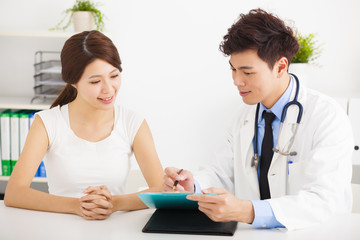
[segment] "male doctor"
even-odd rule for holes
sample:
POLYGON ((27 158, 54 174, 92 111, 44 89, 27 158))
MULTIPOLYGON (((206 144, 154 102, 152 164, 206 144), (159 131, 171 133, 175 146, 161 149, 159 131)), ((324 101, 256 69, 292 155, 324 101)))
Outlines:
POLYGON ((255 9, 246 14, 241 14, 239 20, 229 28, 219 49, 230 58, 229 63, 231 68, 233 81, 245 103, 229 130, 214 163, 198 172, 194 178, 190 171, 184 170, 179 174, 179 168, 170 167, 165 169, 164 191, 173 191, 174 181, 178 181, 175 191, 204 192, 204 195, 189 195, 188 199, 198 201, 200 211, 204 212, 212 220, 221 222, 234 221, 249 223, 258 228, 282 228, 293 229, 306 227, 325 219, 332 213, 351 211, 352 203, 351 183, 353 142, 350 124, 345 112, 334 100, 318 92, 306 88, 295 81, 295 77, 288 73, 288 67, 299 47, 293 32, 281 19, 260 9, 255 9), (303 107, 302 117, 297 132, 295 127, 299 112, 298 105, 291 105, 286 112, 286 117, 280 132, 280 120, 285 105, 294 99, 298 89, 298 101, 303 107), (260 158, 254 161, 255 147, 260 158), (258 119, 255 118, 259 102, 258 119), (282 150, 283 154, 274 150, 274 148, 282 150))

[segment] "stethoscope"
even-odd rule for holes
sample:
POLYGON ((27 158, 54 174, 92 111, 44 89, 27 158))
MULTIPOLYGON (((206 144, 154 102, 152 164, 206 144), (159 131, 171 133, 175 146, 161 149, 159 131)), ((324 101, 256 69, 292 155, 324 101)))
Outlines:
MULTIPOLYGON (((280 154, 284 156, 296 156, 298 152, 294 151, 290 151, 291 148, 294 142, 295 137, 301 120, 303 111, 303 107, 299 101, 298 103, 298 95, 300 86, 299 81, 296 75, 289 73, 295 78, 296 86, 296 90, 295 94, 294 99, 286 104, 283 109, 281 117, 279 135, 277 145, 273 150, 275 152, 280 154), (287 150, 284 149, 280 150, 279 144, 279 140, 281 135, 283 124, 286 117, 286 115, 288 108, 292 105, 297 105, 299 110, 296 123, 296 127, 294 133, 294 135, 291 141, 287 150)), ((258 123, 259 115, 260 103, 257 104, 255 119, 255 123, 254 130, 255 134, 254 139, 254 155, 252 158, 251 167, 253 167, 257 168, 259 163, 259 159, 257 142, 258 132, 258 123)))

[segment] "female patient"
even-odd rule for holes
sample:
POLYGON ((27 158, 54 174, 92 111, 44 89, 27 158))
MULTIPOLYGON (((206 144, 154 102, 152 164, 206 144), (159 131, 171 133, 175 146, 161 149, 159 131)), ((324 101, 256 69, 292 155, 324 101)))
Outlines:
POLYGON ((163 170, 157 155, 150 130, 145 120, 135 113, 122 107, 113 104, 121 83, 121 62, 117 49, 109 38, 97 31, 87 31, 75 35, 66 41, 61 53, 62 77, 67 84, 65 88, 49 109, 37 113, 28 135, 25 145, 8 183, 5 195, 5 205, 9 206, 36 210, 76 214, 88 220, 97 219, 105 219, 112 213, 116 211, 141 209, 146 207, 135 194, 124 195, 124 188, 130 165, 129 158, 133 152, 149 187, 149 191, 157 191, 161 189, 163 180, 163 170), (38 191, 30 188, 30 184, 43 157, 48 175, 49 194, 38 191))

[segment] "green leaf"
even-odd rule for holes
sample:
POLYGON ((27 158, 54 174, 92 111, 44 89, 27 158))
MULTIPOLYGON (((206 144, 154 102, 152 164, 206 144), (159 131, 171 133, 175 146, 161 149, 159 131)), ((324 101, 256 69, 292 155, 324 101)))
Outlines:
POLYGON ((299 34, 298 36, 299 50, 297 54, 295 56, 292 61, 292 63, 310 63, 317 59, 320 55, 321 52, 319 46, 317 45, 317 41, 314 40, 315 36, 314 34, 302 35, 299 34))

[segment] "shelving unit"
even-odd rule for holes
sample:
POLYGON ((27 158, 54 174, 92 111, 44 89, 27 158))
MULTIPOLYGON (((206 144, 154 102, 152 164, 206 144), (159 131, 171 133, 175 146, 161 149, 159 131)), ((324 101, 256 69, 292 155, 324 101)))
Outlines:
POLYGON ((38 110, 42 110, 47 109, 49 108, 51 104, 51 100, 49 100, 43 101, 43 99, 39 99, 39 101, 34 101, 32 104, 31 101, 32 97, 0 97, 0 109, 19 109, 38 110))
MULTIPOLYGON (((2 29, 0 32, 0 61, 2 78, 0 82, 0 111, 7 109, 20 110, 20 109, 33 110, 43 110, 49 108, 54 99, 44 98, 37 98, 31 103, 32 98, 35 96, 34 85, 34 54, 38 51, 56 51, 60 52, 66 40, 76 33, 72 32, 33 31, 29 30, 21 31, 17 31, 2 29)), ((46 192, 47 190, 47 178, 34 178, 30 187, 46 192)), ((0 194, 5 192, 6 185, 9 178, 8 176, 0 176, 0 194)), ((47 86, 52 84, 46 82, 47 86)), ((39 79, 42 81, 45 79, 39 79)))
POLYGON ((35 71, 34 80, 35 80, 34 89, 35 95, 32 101, 39 98, 44 100, 49 99, 55 99, 62 89, 66 84, 61 78, 61 70, 60 51, 37 51, 35 54, 35 60, 34 67, 35 71))
MULTIPOLYGON (((49 100, 45 101, 39 99, 39 100, 32 103, 31 102, 32 97, 0 97, 0 111, 7 109, 13 109, 18 110, 16 109, 37 110, 42 110, 47 109, 50 107, 51 103, 49 100)), ((47 192, 47 178, 41 177, 35 177, 32 181, 32 187, 39 190, 47 192)), ((8 176, 0 176, 0 194, 5 192, 6 186, 8 181, 10 177, 8 176)))
MULTIPOLYGON (((47 178, 41 177, 37 177, 33 179, 32 182, 37 183, 47 183, 47 178)), ((0 176, 0 182, 3 181, 1 182, 6 182, 8 181, 10 177, 8 176, 0 176)))
POLYGON ((54 38, 68 38, 75 34, 77 33, 75 32, 60 32, 46 31, 42 32, 36 31, 20 32, 8 31, 0 31, 0 36, 9 37, 27 37, 54 38))
MULTIPOLYGON (((29 97, 0 97, 0 112, 3 110, 7 109, 11 109, 18 110, 16 109, 35 110, 42 110, 47 109, 50 107, 50 103, 46 102, 35 104, 31 104, 31 98, 29 97)), ((7 182, 8 181, 10 177, 8 176, 0 176, 0 193, 3 193, 5 190, 7 182)), ((32 182, 37 183, 47 183, 47 179, 43 177, 35 177, 32 182)))
MULTIPOLYGON (((70 38, 71 36, 76 34, 80 32, 69 32, 49 31, 29 31, 25 32, 9 31, 0 31, 0 38, 1 36, 6 37, 22 37, 41 38, 70 38)), ((111 37, 110 34, 110 32, 103 32, 106 36, 111 37)))
MULTIPOLYGON (((34 54, 39 51, 47 52, 51 51, 60 52, 66 40, 73 35, 77 33, 73 32, 39 31, 8 31, 0 30, 0 62, 2 79, 0 82, 0 96, 14 96, 19 97, 24 96, 31 97, 35 97, 34 84, 34 76, 36 73, 34 70, 34 54)), ((56 57, 59 58, 53 60, 60 60, 60 57, 56 57)), ((47 79, 39 79, 42 81, 47 79)))

